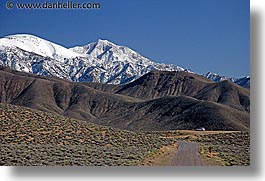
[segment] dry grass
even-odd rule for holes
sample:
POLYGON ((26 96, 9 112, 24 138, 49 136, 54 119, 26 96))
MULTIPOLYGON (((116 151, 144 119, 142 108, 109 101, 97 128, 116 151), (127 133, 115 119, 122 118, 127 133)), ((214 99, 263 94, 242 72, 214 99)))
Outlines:
POLYGON ((197 141, 201 146, 203 151, 204 150, 208 150, 209 147, 212 147, 212 155, 204 151, 203 155, 206 156, 206 160, 211 160, 219 162, 221 165, 232 166, 234 165, 239 166, 249 166, 250 164, 250 136, 249 132, 235 132, 231 133, 224 133, 205 135, 201 135, 195 140, 193 141, 197 141))
POLYGON ((144 166, 171 166, 172 159, 176 153, 178 148, 178 146, 177 144, 173 144, 173 145, 164 146, 158 150, 154 153, 147 156, 139 165, 144 166))
POLYGON ((135 165, 141 161, 145 156, 160 148, 163 144, 167 144, 167 140, 161 139, 158 136, 146 133, 136 133, 97 125, 86 122, 46 113, 16 106, 6 105, 0 104, 0 149, 1 153, 0 160, 0 165, 135 165))

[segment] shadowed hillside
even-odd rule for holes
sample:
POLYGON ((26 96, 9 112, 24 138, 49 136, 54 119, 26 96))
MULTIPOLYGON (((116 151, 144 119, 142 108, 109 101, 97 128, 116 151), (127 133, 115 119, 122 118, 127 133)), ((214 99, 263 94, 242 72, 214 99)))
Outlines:
POLYGON ((194 97, 201 100, 203 100, 217 102, 239 110, 244 111, 250 112, 250 94, 249 89, 243 88, 240 86, 228 80, 224 80, 224 81, 206 86, 205 88, 198 92, 198 94, 194 97))
POLYGON ((122 94, 145 99, 149 99, 158 98, 169 95, 173 95, 177 96, 181 95, 192 96, 196 95, 196 93, 209 84, 214 82, 204 77, 186 72, 178 71, 180 72, 157 71, 153 71, 146 74, 140 78, 135 81, 123 86, 123 87, 115 92, 122 94))
POLYGON ((1 83, 0 90, 0 99, 2 103, 24 106, 48 112, 69 116, 80 119, 88 119, 94 118, 108 111, 120 106, 124 107, 132 101, 136 102, 140 100, 134 98, 121 95, 116 95, 99 91, 83 85, 79 83, 73 83, 68 81, 46 77, 37 76, 19 72, 18 76, 16 71, 9 71, 0 71, 0 79, 1 83))
POLYGON ((240 110, 250 112, 250 94, 249 90, 227 80, 217 83, 211 81, 202 76, 197 75, 184 72, 172 72, 158 71, 154 71, 149 73, 135 81, 123 87, 115 92, 122 94, 134 97, 146 99, 150 99, 157 98, 169 95, 179 96, 180 95, 184 95, 196 98, 200 100, 204 100, 211 101, 223 104, 240 110))
POLYGON ((213 83, 207 79, 196 75, 183 72, 181 73, 171 72, 173 73, 155 71, 124 87, 95 84, 93 88, 87 84, 75 83, 60 79, 49 77, 45 77, 19 72, 3 67, 0 71, 0 100, 2 103, 23 106, 43 111, 57 114, 101 124, 134 131, 151 130, 188 129, 193 129, 197 127, 202 126, 209 130, 249 130, 249 113, 244 110, 249 108, 249 99, 247 90, 242 92, 238 85, 236 88, 233 83, 222 82, 218 84, 213 83), (94 89, 99 88, 104 88, 106 92, 94 89), (110 93, 119 87, 116 94, 110 93), (166 89, 169 85, 173 85, 171 89, 166 89), (218 99, 213 98, 217 94, 218 99), (225 84, 224 86, 220 88, 221 84, 225 84), (158 76, 156 79, 152 76, 158 76))
POLYGON ((183 95, 193 97, 200 100, 205 100, 223 104, 233 108, 248 112, 250 111, 250 94, 249 90, 227 80, 217 83, 214 82, 202 76, 185 72, 152 71, 152 72, 146 74, 140 78, 126 85, 112 85, 92 83, 86 83, 86 85, 98 90, 119 94, 127 95, 128 96, 148 100, 159 98, 170 95, 177 96, 183 95))
POLYGON ((185 96, 166 96, 161 98, 135 104, 129 107, 117 109, 105 114, 98 118, 92 121, 98 124, 106 125, 124 128, 131 130, 147 131, 158 130, 171 130, 194 129, 198 127, 204 127, 208 130, 249 130, 249 114, 217 103, 205 101, 201 101, 196 99, 185 96))

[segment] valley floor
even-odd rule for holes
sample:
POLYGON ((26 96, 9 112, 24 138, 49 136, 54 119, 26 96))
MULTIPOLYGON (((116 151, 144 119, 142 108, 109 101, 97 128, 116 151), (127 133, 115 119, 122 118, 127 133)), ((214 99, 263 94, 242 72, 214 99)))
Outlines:
POLYGON ((198 154, 203 161, 203 165, 218 165, 229 166, 236 165, 245 166, 250 165, 250 137, 249 132, 191 131, 144 132, 138 133, 116 129, 109 127, 100 126, 86 122, 60 116, 17 106, 0 104, 0 165, 12 165, 29 166, 34 165, 49 166, 53 166, 57 165, 62 166, 72 165, 77 166, 125 166, 139 165, 160 166, 174 166, 179 165, 176 157, 182 143, 193 142, 200 146, 192 154, 198 154), (213 148, 209 153, 209 147, 213 148))

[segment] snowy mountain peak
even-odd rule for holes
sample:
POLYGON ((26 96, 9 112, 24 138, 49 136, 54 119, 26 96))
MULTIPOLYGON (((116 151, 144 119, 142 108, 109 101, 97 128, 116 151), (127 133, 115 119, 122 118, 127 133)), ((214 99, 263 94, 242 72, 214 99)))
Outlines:
POLYGON ((217 76, 219 74, 212 72, 208 72, 204 75, 207 77, 208 76, 217 76))
POLYGON ((98 44, 109 45, 113 45, 117 46, 117 45, 106 39, 99 39, 95 42, 98 44))
POLYGON ((106 51, 106 49, 109 49, 113 47, 117 47, 119 46, 107 40, 103 39, 99 39, 96 41, 83 46, 76 46, 72 48, 68 48, 71 50, 77 53, 82 54, 90 54, 91 52, 95 50, 102 51, 106 51))
POLYGON ((220 75, 216 73, 210 72, 208 72, 208 73, 204 75, 207 78, 212 80, 216 82, 220 82, 224 80, 229 80, 241 86, 246 88, 250 88, 250 76, 246 76, 241 78, 236 78, 224 76, 220 75))
POLYGON ((0 39, 0 46, 2 47, 19 48, 25 51, 30 52, 37 54, 41 56, 48 57, 55 59, 73 58, 76 57, 84 57, 84 55, 79 54, 68 49, 64 47, 46 40, 33 35, 25 34, 19 34, 15 35, 10 35, 0 39))
POLYGON ((216 82, 220 82, 224 80, 230 80, 228 77, 219 75, 219 74, 211 72, 209 72, 203 76, 205 76, 205 77, 212 80, 216 82))
POLYGON ((125 46, 119 46, 107 40, 99 39, 96 42, 90 43, 84 46, 77 46, 69 49, 41 38, 31 35, 22 34, 18 35, 12 35, 0 39, 0 65, 5 65, 17 70, 29 72, 41 75, 49 75, 67 79, 78 82, 95 82, 117 84, 122 84, 130 82, 155 69, 159 70, 176 71, 183 71, 186 69, 170 64, 164 64, 156 63, 141 55, 135 51, 125 46))

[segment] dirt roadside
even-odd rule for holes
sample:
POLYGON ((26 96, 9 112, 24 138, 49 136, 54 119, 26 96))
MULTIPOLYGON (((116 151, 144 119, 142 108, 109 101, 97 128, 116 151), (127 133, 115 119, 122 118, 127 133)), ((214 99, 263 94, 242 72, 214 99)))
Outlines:
POLYGON ((146 157, 139 165, 144 166, 221 166, 221 164, 214 159, 210 158, 205 155, 201 155, 199 146, 197 143, 191 142, 180 141, 180 142, 168 146, 164 146, 156 152, 146 157))

